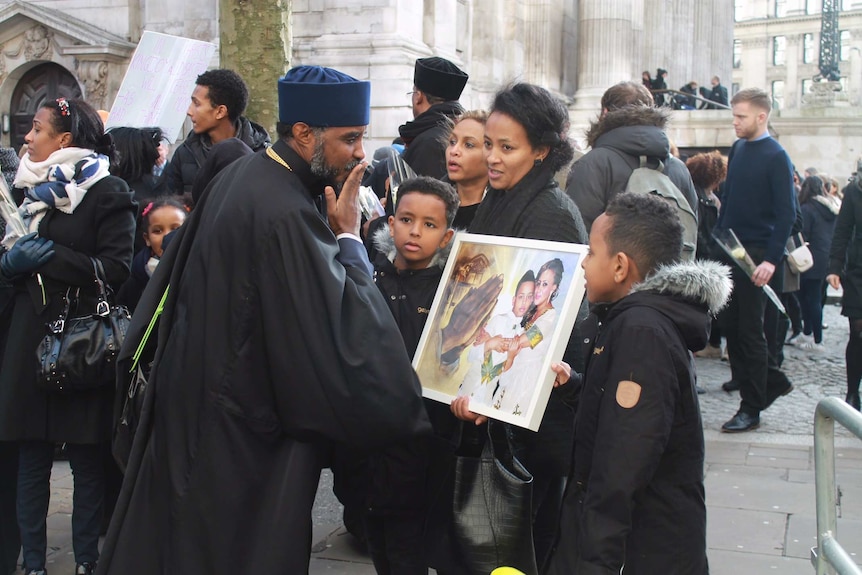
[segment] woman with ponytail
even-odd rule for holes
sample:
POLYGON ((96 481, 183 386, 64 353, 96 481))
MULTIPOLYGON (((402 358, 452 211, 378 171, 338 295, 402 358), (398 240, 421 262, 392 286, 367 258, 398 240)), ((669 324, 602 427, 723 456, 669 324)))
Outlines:
POLYGON ((110 384, 87 391, 65 393, 44 391, 37 386, 37 346, 46 333, 45 325, 59 318, 67 292, 77 294, 77 308, 70 310, 70 318, 94 311, 98 294, 91 257, 101 262, 108 285, 117 287, 127 278, 133 253, 136 205, 126 183, 108 172, 114 148, 96 111, 83 101, 62 98, 45 102, 35 114, 31 130, 24 139, 29 144, 14 181, 12 193, 24 198, 18 210, 25 232, 8 224, 0 258, 0 281, 12 287, 13 297, 0 325, 0 441, 16 442, 19 447, 19 467, 17 479, 17 517, 21 535, 25 573, 41 575, 46 571, 46 517, 50 494, 49 484, 55 444, 65 443, 74 479, 72 526, 76 574, 93 574, 99 554, 98 547, 104 488, 103 445, 110 440, 114 389, 110 384))

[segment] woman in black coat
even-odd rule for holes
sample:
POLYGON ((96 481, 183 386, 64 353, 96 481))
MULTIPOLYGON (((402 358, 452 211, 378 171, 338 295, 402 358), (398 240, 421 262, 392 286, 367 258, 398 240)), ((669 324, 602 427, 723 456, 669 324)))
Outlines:
MULTIPOLYGON (((712 237, 712 232, 718 217, 720 206, 720 200, 715 194, 721 182, 726 178, 727 170, 727 160, 719 151, 697 154, 686 160, 686 165, 691 175, 695 188, 698 200, 698 227, 696 253, 696 260, 712 259, 709 257, 715 243, 712 237)), ((709 342, 706 348, 694 354, 699 357, 712 358, 720 358, 722 354, 721 345, 722 335, 717 321, 713 318, 711 325, 709 342)))
POLYGON ((847 392, 846 401, 856 409, 860 409, 859 387, 862 376, 862 171, 858 171, 856 176, 844 190, 844 196, 833 234, 826 280, 835 289, 843 287, 843 303, 842 314, 849 318, 850 335, 846 349, 847 392))
POLYGON ((822 297, 823 283, 827 274, 829 254, 837 216, 836 206, 828 200, 823 182, 818 176, 811 176, 803 181, 799 197, 803 219, 803 236, 808 243, 813 257, 813 266, 801 274, 799 294, 803 320, 804 340, 797 344, 802 350, 823 351, 822 336, 822 322, 823 304, 822 297))
MULTIPOLYGON (((567 138, 568 115, 564 106, 544 89, 534 85, 522 83, 501 90, 496 96, 486 123, 485 145, 490 187, 469 228, 468 232, 510 237, 586 244, 588 238, 580 212, 571 199, 559 189, 554 177, 573 158, 573 149, 567 138)), ((538 432, 513 427, 514 447, 522 463, 533 476, 533 534, 537 563, 541 567, 553 543, 565 481, 570 466, 574 425, 574 406, 569 396, 572 385, 553 389, 538 432)), ((564 356, 574 371, 584 371, 577 323, 564 356)), ((468 411, 469 398, 461 397, 452 402, 453 413, 462 418, 475 421, 477 416, 468 411)), ((587 310, 585 301, 579 317, 585 317, 587 310)))
POLYGON ((101 261, 108 284, 118 286, 127 278, 132 256, 136 205, 125 181, 108 174, 113 145, 97 113, 84 101, 60 99, 46 102, 36 113, 31 131, 27 135, 28 153, 22 160, 14 185, 25 196, 20 209, 28 233, 21 237, 8 232, 2 243, 6 250, 0 258, 0 279, 12 288, 11 310, 2 325, 0 372, 0 440, 19 443, 18 501, 17 506, 26 573, 44 573, 46 548, 46 512, 49 501, 49 483, 55 443, 66 443, 74 478, 72 525, 76 573, 87 574, 95 571, 103 497, 103 443, 110 440, 114 389, 110 384, 90 391, 65 393, 44 391, 37 386, 36 348, 46 333, 46 324, 58 318, 68 291, 78 291, 78 304, 69 315, 82 315, 96 308, 97 292, 91 256, 101 261))

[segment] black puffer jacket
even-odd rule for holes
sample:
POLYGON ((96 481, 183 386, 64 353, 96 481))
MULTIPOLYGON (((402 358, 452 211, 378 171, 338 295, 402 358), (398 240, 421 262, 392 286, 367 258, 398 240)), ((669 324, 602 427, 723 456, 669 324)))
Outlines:
POLYGON ((708 340, 709 315, 718 311, 727 301, 732 286, 729 268, 715 262, 681 263, 658 270, 620 301, 593 308, 600 322, 597 333, 584 334, 591 346, 577 414, 573 471, 570 475, 561 515, 559 540, 547 570, 547 575, 594 574, 609 575, 624 572, 635 574, 707 575, 708 571, 706 553, 706 514, 703 477, 704 451, 703 430, 690 351, 702 349, 708 340))
MULTIPOLYGON (((426 488, 430 438, 413 438, 408 441, 368 454, 359 453, 355 450, 337 449, 335 461, 336 493, 345 506, 360 506, 364 513, 389 515, 412 516, 422 522, 428 500, 426 488)), ((395 319, 409 355, 414 355, 440 281, 449 251, 448 247, 438 252, 429 267, 419 270, 399 270, 394 266, 395 246, 387 224, 373 234, 377 252, 374 264, 374 280, 395 319)), ((435 432, 450 435, 457 421, 445 405, 426 399, 425 404, 446 427, 443 431, 435 425, 435 432)))
POLYGON ((629 106, 621 109, 610 111, 594 123, 587 133, 587 141, 593 149, 572 165, 566 184, 566 192, 578 207, 588 230, 613 197, 624 191, 632 172, 639 166, 639 156, 646 156, 654 167, 659 160, 664 163, 664 172, 687 199, 694 213, 698 211, 696 191, 690 175, 684 163, 669 154, 669 143, 665 128, 671 114, 668 110, 641 106, 629 106))
POLYGON ((451 129, 452 120, 464 110, 457 101, 436 104, 410 122, 399 127, 400 134, 405 143, 406 147, 402 157, 417 174, 440 179, 447 175, 445 156, 446 139, 451 129))
MULTIPOLYGON (((164 170, 162 178, 165 193, 179 195, 186 193, 191 193, 195 177, 214 144, 208 135, 190 132, 185 141, 176 150, 171 160, 164 170)), ((240 117, 237 121, 235 137, 241 140, 255 152, 261 150, 271 143, 270 137, 264 128, 244 117, 240 117)))
POLYGON ((698 259, 706 259, 711 252, 714 241, 712 237, 712 231, 718 218, 719 206, 716 204, 717 198, 703 190, 696 188, 698 203, 698 208, 697 212, 698 220, 698 226, 697 247, 696 252, 698 259))
POLYGON ((803 236, 809 244, 809 248, 813 256, 814 265, 800 276, 804 279, 824 279, 827 275, 829 255, 839 207, 839 204, 831 204, 824 196, 818 196, 811 199, 801 206, 803 221, 803 236))
POLYGON ((843 191, 844 197, 837 221, 831 247, 828 273, 839 275, 844 291, 842 314, 852 318, 862 318, 862 176, 858 175, 843 191))

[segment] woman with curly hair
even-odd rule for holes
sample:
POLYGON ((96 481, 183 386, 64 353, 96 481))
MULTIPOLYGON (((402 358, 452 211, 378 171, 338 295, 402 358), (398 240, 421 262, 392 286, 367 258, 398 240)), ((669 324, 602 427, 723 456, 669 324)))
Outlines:
MULTIPOLYGON (((496 94, 485 125, 484 146, 490 187, 468 230, 473 233, 519 238, 586 243, 588 238, 580 212, 572 200, 560 189, 555 180, 555 175, 572 161, 574 150, 568 138, 569 118, 565 105, 542 87, 526 83, 517 83, 501 90, 496 94)), ((533 477, 533 536, 537 564, 542 565, 553 543, 565 482, 570 466, 574 425, 574 411, 568 394, 575 392, 574 386, 561 386, 553 389, 538 433, 512 427, 513 441, 518 457, 533 477)), ((576 371, 583 371, 578 321, 570 338, 564 359, 576 371)), ((469 410, 469 397, 460 397, 452 402, 452 411, 459 418, 475 422, 479 416, 469 410)), ((583 306, 579 317, 586 317, 587 308, 583 306)), ((449 574, 457 571, 440 567, 449 574)))
MULTIPOLYGON (((700 260, 709 259, 713 244, 712 231, 718 218, 720 207, 720 201, 715 192, 721 182, 725 179, 727 172, 727 160, 718 150, 713 152, 696 154, 686 161, 686 165, 691 175, 698 198, 698 230, 696 259, 700 260)), ((717 322, 713 320, 708 346, 702 350, 695 353, 696 357, 713 358, 721 358, 721 333, 717 322)))

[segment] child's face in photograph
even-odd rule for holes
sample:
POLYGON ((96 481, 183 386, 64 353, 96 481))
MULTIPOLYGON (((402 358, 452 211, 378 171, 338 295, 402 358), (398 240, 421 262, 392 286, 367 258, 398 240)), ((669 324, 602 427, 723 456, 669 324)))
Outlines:
POLYGON ((612 222, 608 216, 601 214, 593 223, 590 233, 589 242, 589 251, 587 256, 581 264, 585 272, 586 291, 588 302, 593 303, 611 302, 617 299, 616 293, 619 285, 614 280, 614 259, 606 240, 606 235, 612 222))
POLYGON ((446 217, 446 206, 443 200, 435 195, 418 192, 409 192, 399 197, 395 215, 389 217, 390 233, 395 242, 396 254, 394 265, 399 269, 423 269, 428 267, 437 251, 448 243, 454 233, 448 229, 446 217))
POLYGON ((145 241, 154 255, 161 257, 163 252, 162 248, 162 244, 164 236, 182 226, 185 220, 186 213, 180 209, 174 206, 163 206, 154 210, 149 214, 147 230, 144 234, 145 241))
POLYGON ((514 315, 519 318, 523 316, 532 304, 534 296, 534 289, 535 283, 531 281, 525 281, 518 286, 516 293, 512 301, 513 306, 512 309, 514 315))

